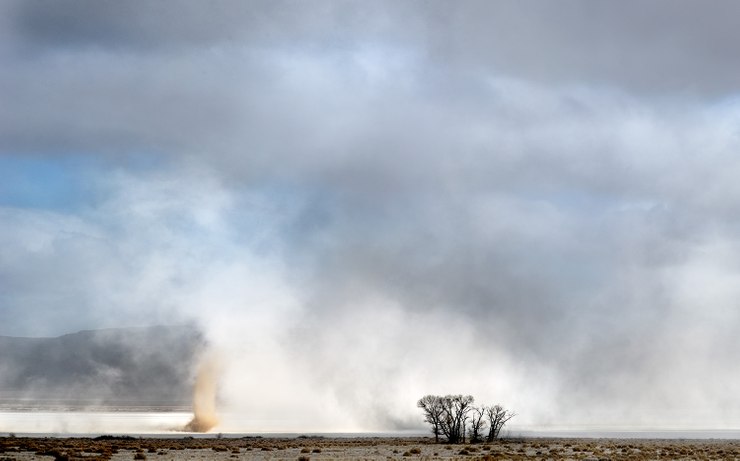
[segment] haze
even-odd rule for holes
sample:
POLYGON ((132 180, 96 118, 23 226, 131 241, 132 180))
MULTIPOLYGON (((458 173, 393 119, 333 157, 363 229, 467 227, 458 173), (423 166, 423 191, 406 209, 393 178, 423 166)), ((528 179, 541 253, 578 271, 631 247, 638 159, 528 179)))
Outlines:
POLYGON ((426 394, 466 393, 516 410, 518 425, 610 425, 623 427, 738 428, 740 259, 739 30, 740 3, 729 1, 471 1, 347 2, 221 1, 138 2, 9 0, 0 3, 0 336, 47 336, 117 326, 196 324, 219 359, 218 402, 223 430, 425 430, 415 400, 426 394))

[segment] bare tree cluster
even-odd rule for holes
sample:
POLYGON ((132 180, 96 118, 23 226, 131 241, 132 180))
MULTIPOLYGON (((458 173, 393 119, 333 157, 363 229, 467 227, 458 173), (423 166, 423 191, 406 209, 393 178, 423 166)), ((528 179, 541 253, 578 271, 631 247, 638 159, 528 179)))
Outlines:
POLYGON ((478 407, 474 406, 474 398, 469 395, 450 395, 444 396, 426 395, 417 402, 417 406, 424 412, 425 422, 429 423, 436 442, 440 441, 440 437, 444 437, 447 443, 465 443, 467 439, 472 443, 491 442, 499 437, 502 428, 515 414, 499 405, 478 407))

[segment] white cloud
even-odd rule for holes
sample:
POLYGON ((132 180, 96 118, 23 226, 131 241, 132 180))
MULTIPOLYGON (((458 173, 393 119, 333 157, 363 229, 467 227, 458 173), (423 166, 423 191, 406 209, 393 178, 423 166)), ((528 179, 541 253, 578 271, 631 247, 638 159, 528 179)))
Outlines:
MULTIPOLYGON (((604 30, 620 34, 612 63, 594 55, 604 46, 602 30, 592 30, 579 11, 562 6, 573 31, 544 20, 552 5, 527 15, 514 4, 470 4, 448 18, 445 4, 405 6, 418 14, 399 18, 389 3, 365 11, 368 21, 335 5, 295 13, 261 5, 254 18, 237 7, 232 15, 206 15, 217 25, 200 32, 198 3, 159 31, 141 11, 118 6, 123 22, 104 9, 95 12, 109 28, 94 30, 70 17, 60 20, 33 6, 20 6, 12 45, 2 49, 0 136, 1 155, 88 155, 106 158, 92 169, 95 200, 74 211, 2 208, 0 272, 5 282, 0 323, 35 334, 87 327, 197 319, 228 360, 223 400, 236 409, 268 419, 270 409, 296 409, 295 421, 309 421, 323 408, 326 428, 405 427, 418 419, 413 400, 428 392, 469 392, 515 405, 523 422, 558 422, 567 408, 569 422, 666 422, 702 408, 720 424, 733 423, 723 412, 728 389, 688 377, 693 368, 721 382, 736 378, 728 366, 734 341, 724 328, 735 320, 730 311, 734 293, 738 152, 737 101, 706 96, 735 91, 713 75, 727 67, 724 59, 702 56, 710 40, 691 41, 689 57, 664 56, 656 41, 635 57, 629 19, 639 10, 628 4, 604 30), (514 29, 480 29, 495 13, 543 27, 524 44, 493 39, 520 36, 514 29), (690 62, 699 88, 686 94, 680 74, 660 87, 648 73, 682 67, 690 62), (700 345, 690 351, 674 338, 684 330, 700 345), (159 46, 148 48, 140 37, 160 38, 159 46), (130 165, 134 158, 152 159, 145 165, 130 165)), ((639 37, 668 35, 685 22, 686 5, 667 11, 677 22, 635 26, 639 37)), ((590 6, 604 22, 616 6, 590 6)))

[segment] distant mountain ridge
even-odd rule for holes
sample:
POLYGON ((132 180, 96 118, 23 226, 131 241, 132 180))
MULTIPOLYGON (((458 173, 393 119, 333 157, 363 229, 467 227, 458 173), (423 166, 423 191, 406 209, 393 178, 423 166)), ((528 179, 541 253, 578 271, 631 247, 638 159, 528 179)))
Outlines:
POLYGON ((203 336, 196 328, 188 326, 154 326, 152 327, 87 330, 52 338, 28 338, 0 336, 0 406, 30 409, 84 407, 113 407, 121 409, 189 406, 191 399, 194 361, 204 342, 203 336))

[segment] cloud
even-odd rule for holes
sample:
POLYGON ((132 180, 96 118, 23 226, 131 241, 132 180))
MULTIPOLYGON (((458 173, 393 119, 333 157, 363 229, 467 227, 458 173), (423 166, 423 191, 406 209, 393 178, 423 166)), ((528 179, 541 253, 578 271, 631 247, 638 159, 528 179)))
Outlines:
MULTIPOLYGON (((738 103, 727 77, 731 72, 728 2, 702 8, 691 3, 515 3, 331 4, 271 3, 251 5, 186 3, 166 22, 161 4, 137 6, 63 2, 64 12, 27 2, 5 5, 13 26, 3 51, 0 151, 8 164, 31 157, 44 164, 72 156, 97 159, 78 170, 86 185, 75 207, 60 207, 42 182, 3 196, 0 269, 4 282, 0 323, 30 334, 103 326, 196 319, 226 359, 222 399, 236 414, 222 418, 227 428, 250 426, 239 415, 250 414, 270 427, 285 430, 409 427, 419 424, 414 401, 425 393, 469 392, 488 402, 500 401, 518 410, 520 423, 691 423, 688 416, 700 410, 708 425, 736 424, 723 410, 734 389, 697 380, 697 375, 735 383, 731 335, 737 202, 738 103)), ((31 161, 25 176, 38 175, 31 161)), ((55 184, 62 197, 69 183, 55 184)))
POLYGON ((709 8, 692 1, 653 0, 645 2, 632 1, 608 4, 571 0, 554 4, 533 0, 522 2, 496 2, 472 1, 457 5, 444 2, 350 2, 321 2, 310 5, 292 1, 240 3, 232 0, 206 4, 193 1, 147 5, 123 5, 72 0, 50 6, 40 2, 8 2, 4 7, 9 20, 10 50, 20 50, 24 55, 89 50, 138 55, 168 55, 197 52, 210 52, 230 45, 269 52, 279 48, 325 50, 351 48, 363 43, 398 44, 419 51, 433 67, 444 67, 452 73, 491 72, 540 82, 583 83, 622 87, 645 94, 685 93, 717 96, 735 91, 736 60, 734 45, 738 34, 731 18, 737 15, 738 5, 730 0, 717 1, 709 8))

